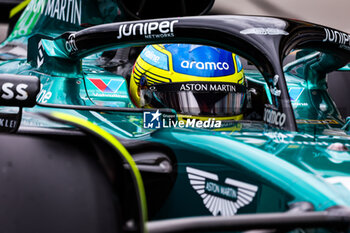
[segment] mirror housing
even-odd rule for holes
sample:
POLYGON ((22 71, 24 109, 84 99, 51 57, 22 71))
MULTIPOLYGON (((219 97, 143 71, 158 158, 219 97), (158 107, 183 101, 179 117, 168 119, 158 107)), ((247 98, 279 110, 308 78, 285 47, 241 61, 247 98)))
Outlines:
POLYGON ((40 90, 40 82, 38 77, 34 76, 21 75, 5 74, 0 74, 0 106, 7 106, 28 107, 32 107, 36 105, 36 97, 40 90))

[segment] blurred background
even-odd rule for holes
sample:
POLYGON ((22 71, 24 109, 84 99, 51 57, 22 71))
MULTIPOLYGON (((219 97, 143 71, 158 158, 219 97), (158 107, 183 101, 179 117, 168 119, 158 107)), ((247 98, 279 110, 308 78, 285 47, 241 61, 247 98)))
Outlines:
MULTIPOLYGON (((269 0, 215 0, 214 6, 209 13, 212 14, 237 14, 260 15, 264 15, 284 17, 310 21, 310 22, 320 24, 338 29, 350 33, 350 16, 349 12, 350 8, 350 0, 269 0)), ((0 0, 0 41, 2 41, 6 38, 8 25, 7 27, 6 21, 8 18, 8 13, 10 9, 20 3, 23 0, 0 0)), ((152 0, 145 0, 147 1, 152 2, 152 0)), ((188 2, 192 0, 184 0, 188 2)))
MULTIPOLYGON (((350 16, 349 12, 350 8, 350 0, 337 0, 333 1, 329 0, 216 0, 210 14, 240 14, 276 16, 308 21, 314 23, 323 25, 337 29, 346 32, 350 34, 350 16)), ((350 93, 348 89, 350 86, 350 79, 345 75, 338 75, 328 80, 328 91, 335 102, 343 117, 350 116, 350 93)))
MULTIPOLYGON (((323 25, 337 29, 346 32, 350 33, 350 0, 265 0, 216 0, 209 14, 232 14, 255 15, 264 15, 282 17, 308 21, 314 23, 323 25)), ((350 99, 350 93, 347 88, 350 87, 350 79, 346 78, 338 77, 329 81, 329 91, 344 116, 350 116, 350 104, 348 100, 350 99), (347 93, 345 97, 343 93, 347 93)), ((0 0, 0 42, 4 40, 7 36, 9 11, 24 0, 0 0)), ((131 5, 140 4, 140 2, 157 5, 157 1, 164 3, 164 0, 119 0, 131 5)), ((184 1, 198 7, 198 0, 177 0, 184 1)), ((158 13, 160 9, 153 9, 158 13)), ((172 0, 168 0, 169 6, 172 0)), ((199 0, 202 1, 211 1, 209 0, 199 0)))
POLYGON ((350 0, 274 0, 216 0, 210 13, 217 14, 239 14, 262 15, 277 16, 303 20, 335 28, 350 33, 350 16, 349 12, 350 8, 350 0))

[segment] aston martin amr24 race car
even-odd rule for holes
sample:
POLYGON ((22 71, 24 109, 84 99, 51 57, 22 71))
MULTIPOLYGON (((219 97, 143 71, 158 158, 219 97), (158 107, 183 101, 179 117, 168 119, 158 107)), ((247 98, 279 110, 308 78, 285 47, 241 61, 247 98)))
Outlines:
POLYGON ((31 1, 9 37, 0 47, 0 70, 1 130, 5 132, 0 141, 2 150, 0 159, 6 174, 1 202, 7 203, 5 210, 18 203, 24 203, 28 208, 10 216, 11 221, 4 221, 3 227, 10 231, 14 229, 13 222, 21 222, 15 226, 25 230, 29 225, 39 232, 60 226, 92 232, 96 229, 143 231, 146 215, 155 222, 148 224, 149 231, 209 231, 259 229, 292 230, 299 227, 326 230, 343 230, 348 227, 350 153, 349 118, 344 120, 328 92, 327 79, 349 74, 350 40, 348 34, 334 29, 301 21, 270 17, 244 16, 200 16, 113 22, 120 15, 113 1, 106 4, 92 1, 85 5, 80 1, 69 1, 71 8, 63 7, 63 1, 31 1), (29 190, 23 189, 28 179, 32 180, 29 190), (201 216, 180 221, 168 219, 201 216), (63 222, 55 221, 54 209, 63 222), (89 25, 84 30, 80 24, 89 25), (13 179, 10 171, 16 172, 13 179), (202 216, 223 216, 215 218, 202 216))

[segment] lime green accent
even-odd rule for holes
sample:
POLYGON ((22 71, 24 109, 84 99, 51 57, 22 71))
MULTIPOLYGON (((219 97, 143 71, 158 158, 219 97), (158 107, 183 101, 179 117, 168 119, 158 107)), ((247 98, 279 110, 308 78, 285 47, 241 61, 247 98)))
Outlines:
MULTIPOLYGON (((135 176, 140 196, 141 205, 143 218, 143 222, 146 223, 147 219, 147 207, 146 200, 145 191, 140 171, 139 171, 135 162, 130 154, 122 144, 113 136, 98 126, 88 121, 65 113, 59 112, 53 112, 51 115, 56 118, 74 123, 82 126, 94 132, 105 139, 119 151, 124 157, 130 166, 135 176)), ((145 231, 147 229, 144 227, 145 231)))
POLYGON ((29 2, 28 6, 26 8, 23 12, 16 24, 12 32, 8 38, 7 41, 11 41, 15 39, 22 38, 31 34, 39 19, 43 12, 47 2, 47 0, 38 0, 36 1, 34 0, 29 2), (35 10, 32 9, 35 7, 35 10))
POLYGON ((29 4, 31 0, 26 0, 22 2, 15 7, 10 11, 9 18, 11 18, 22 10, 29 4))

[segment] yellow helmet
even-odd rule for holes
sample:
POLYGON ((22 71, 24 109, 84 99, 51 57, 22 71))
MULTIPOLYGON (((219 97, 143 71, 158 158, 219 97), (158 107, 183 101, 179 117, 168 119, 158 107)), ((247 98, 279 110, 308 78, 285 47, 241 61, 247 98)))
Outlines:
POLYGON ((181 44, 163 44, 159 45, 152 45, 146 46, 136 61, 131 75, 129 88, 131 99, 137 107, 154 108, 171 108, 175 110, 180 118, 196 118, 201 120, 215 117, 218 120, 240 120, 243 116, 243 111, 246 93, 246 90, 243 67, 238 56, 225 50, 203 45, 181 44))

